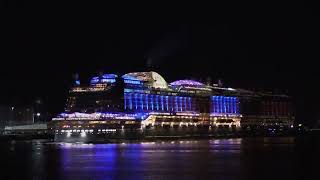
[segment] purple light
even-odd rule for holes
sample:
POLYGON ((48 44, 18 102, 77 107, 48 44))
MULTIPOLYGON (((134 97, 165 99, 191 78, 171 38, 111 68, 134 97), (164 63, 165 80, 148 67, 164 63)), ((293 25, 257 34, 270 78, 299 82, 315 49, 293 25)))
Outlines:
POLYGON ((64 118, 68 119, 72 118, 89 119, 96 119, 94 120, 101 119, 109 118, 118 119, 124 118, 127 119, 143 119, 145 118, 150 114, 146 113, 134 113, 130 114, 126 113, 110 112, 99 113, 101 112, 91 113, 83 113, 75 112, 73 113, 68 114, 66 113, 62 113, 58 115, 58 118, 64 118))
POLYGON ((184 85, 193 86, 204 86, 204 84, 193 80, 178 80, 176 81, 173 82, 169 84, 171 85, 174 86, 186 86, 184 85))

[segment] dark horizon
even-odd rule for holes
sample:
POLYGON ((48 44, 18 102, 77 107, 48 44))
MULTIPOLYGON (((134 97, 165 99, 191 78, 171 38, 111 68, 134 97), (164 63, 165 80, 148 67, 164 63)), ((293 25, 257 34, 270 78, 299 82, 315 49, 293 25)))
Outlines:
POLYGON ((6 19, 3 25, 1 58, 3 62, 0 73, 2 87, 0 92, 1 104, 16 103, 29 104, 38 97, 42 98, 49 107, 50 112, 56 113, 63 109, 67 91, 72 82, 72 75, 78 72, 82 83, 88 82, 90 78, 99 72, 123 74, 128 72, 153 70, 159 73, 169 82, 179 79, 192 77, 205 80, 209 76, 215 81, 222 79, 225 85, 231 87, 284 89, 293 96, 296 106, 297 120, 311 125, 315 123, 320 115, 317 106, 320 96, 317 92, 317 60, 320 56, 317 52, 320 26, 316 22, 320 19, 312 4, 307 4, 273 5, 251 10, 244 5, 237 7, 233 7, 222 12, 205 8, 202 13, 188 14, 188 10, 180 13, 173 8, 164 15, 159 12, 149 12, 153 10, 144 10, 144 15, 131 17, 132 12, 124 10, 130 15, 125 15, 120 12, 107 10, 87 11, 83 14, 74 13, 70 11, 55 14, 50 11, 39 11, 29 12, 32 5, 24 3, 6 14, 6 19), (222 20, 218 18, 222 15, 226 15, 222 20))

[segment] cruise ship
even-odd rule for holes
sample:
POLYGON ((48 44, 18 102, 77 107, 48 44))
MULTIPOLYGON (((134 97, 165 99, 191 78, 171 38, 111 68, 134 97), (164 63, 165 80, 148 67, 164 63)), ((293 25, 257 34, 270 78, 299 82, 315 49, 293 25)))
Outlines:
POLYGON ((216 84, 212 84, 204 83, 189 79, 179 80, 169 83, 157 72, 149 71, 151 72, 134 72, 125 74, 121 76, 114 74, 101 74, 91 79, 89 85, 85 86, 81 86, 80 82, 76 79, 74 87, 70 89, 64 112, 59 114, 50 122, 49 127, 55 135, 55 140, 60 141, 87 141, 117 139, 131 139, 151 137, 179 137, 208 135, 213 134, 222 129, 228 129, 230 132, 239 130, 241 128, 264 127, 278 125, 284 128, 293 126, 294 118, 291 100, 290 96, 261 92, 259 93, 247 90, 222 87, 216 84))

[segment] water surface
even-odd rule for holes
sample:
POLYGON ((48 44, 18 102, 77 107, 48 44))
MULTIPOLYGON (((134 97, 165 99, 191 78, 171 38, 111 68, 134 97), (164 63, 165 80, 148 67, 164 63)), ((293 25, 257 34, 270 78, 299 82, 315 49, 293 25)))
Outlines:
POLYGON ((320 151, 319 144, 316 140, 307 139, 285 138, 242 138, 237 139, 227 139, 168 141, 142 142, 113 144, 82 144, 60 143, 52 143, 41 141, 12 141, 0 143, 0 153, 2 165, 0 179, 121 179, 240 179, 320 179, 320 173, 319 166, 320 160, 319 155, 320 151))

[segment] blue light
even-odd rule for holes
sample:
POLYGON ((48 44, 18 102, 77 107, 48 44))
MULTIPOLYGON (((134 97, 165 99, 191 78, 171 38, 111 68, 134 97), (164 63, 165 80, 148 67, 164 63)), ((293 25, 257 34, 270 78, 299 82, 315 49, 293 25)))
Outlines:
POLYGON ((99 82, 99 78, 97 77, 93 77, 90 82, 92 84, 98 83, 99 82))
POLYGON ((224 109, 225 113, 228 113, 228 97, 224 97, 224 107, 225 111, 224 109))
POLYGON ((169 111, 169 98, 170 97, 166 96, 166 110, 169 111))
MULTIPOLYGON (((171 111, 175 112, 192 111, 194 108, 192 102, 192 97, 168 96, 156 95, 152 94, 136 93, 124 93, 124 110, 132 110, 134 105, 136 110, 139 110, 139 112, 150 111, 171 111)), ((211 96, 210 109, 210 113, 236 114, 240 113, 239 112, 239 107, 238 98, 234 97, 216 96, 211 96)))
POLYGON ((163 96, 159 97, 161 98, 161 106, 162 108, 161 107, 162 111, 164 111, 164 107, 163 96))
POLYGON ((149 109, 148 106, 148 94, 146 94, 145 97, 146 109, 148 110, 149 109))
POLYGON ((173 101, 174 103, 173 97, 175 96, 169 96, 169 107, 170 111, 174 111, 174 106, 173 101))
POLYGON ((230 113, 234 113, 234 104, 233 97, 230 97, 230 102, 229 100, 230 104, 230 113))
POLYGON ((214 112, 217 113, 218 113, 218 108, 217 97, 215 95, 214 100, 214 112))
POLYGON ((143 120, 147 118, 149 114, 147 113, 140 112, 142 113, 138 113, 132 114, 138 119, 143 120))
POLYGON ((139 79, 133 76, 126 74, 121 77, 126 80, 141 81, 139 79))
POLYGON ((214 112, 217 113, 218 113, 218 107, 217 102, 217 98, 218 97, 214 96, 214 103, 213 101, 214 105, 214 112))
POLYGON ((239 110, 239 99, 237 98, 235 98, 235 113, 240 113, 239 110))
POLYGON ((216 113, 226 113, 230 114, 231 113, 235 113, 235 114, 239 113, 237 109, 238 109, 238 98, 236 97, 232 97, 216 96, 212 96, 211 99, 211 112, 216 113))
POLYGON ((221 97, 222 101, 222 113, 225 113, 226 108, 225 103, 225 97, 221 97))
POLYGON ((229 101, 229 97, 225 97, 226 107, 226 113, 229 113, 229 108, 230 104, 229 101))
POLYGON ((220 96, 221 100, 221 113, 225 113, 225 108, 224 97, 220 96))
POLYGON ((130 93, 128 94, 129 100, 129 107, 131 111, 132 109, 132 94, 130 93))
POLYGON ((140 94, 140 101, 141 105, 141 109, 142 111, 144 106, 143 105, 144 102, 143 99, 143 94, 140 94))
POLYGON ((234 108, 231 106, 233 106, 232 102, 232 98, 230 97, 228 98, 229 108, 229 113, 233 113, 232 109, 234 108))
POLYGON ((179 97, 175 96, 175 110, 177 113, 178 109, 178 102, 177 98, 179 97))
POLYGON ((116 74, 105 74, 101 76, 104 78, 107 79, 114 79, 118 77, 116 74))
POLYGON ((142 83, 140 81, 130 80, 126 80, 125 78, 124 83, 129 84, 134 84, 138 85, 142 83))
POLYGON ((113 83, 117 80, 113 79, 102 79, 101 82, 104 83, 113 83))
POLYGON ((154 94, 150 95, 151 100, 150 98, 151 106, 151 110, 154 110, 154 102, 152 101, 154 101, 153 97, 155 96, 153 95, 154 94))
POLYGON ((158 111, 159 109, 159 101, 158 98, 159 100, 159 95, 156 95, 156 106, 158 111))
POLYGON ((224 113, 227 113, 227 97, 223 97, 224 101, 224 113))
POLYGON ((217 106, 218 110, 217 108, 217 113, 222 113, 221 110, 221 106, 220 99, 221 98, 217 97, 217 106))
POLYGON ((93 85, 99 83, 112 83, 116 82, 115 78, 119 77, 118 76, 114 74, 103 74, 101 78, 97 76, 92 78, 90 81, 90 84, 93 85))
POLYGON ((127 93, 124 93, 124 109, 128 108, 127 107, 127 93))
POLYGON ((133 84, 138 85, 142 84, 140 80, 135 77, 134 77, 130 75, 123 75, 122 78, 124 79, 124 83, 129 84, 133 84))
POLYGON ((237 106, 236 102, 236 98, 234 96, 232 99, 232 113, 236 113, 236 106, 237 106))
POLYGON ((77 80, 75 81, 76 85, 80 85, 80 80, 77 80))
POLYGON ((134 97, 135 95, 135 109, 138 109, 138 96, 135 92, 134 97))
POLYGON ((128 92, 133 92, 133 89, 129 89, 125 88, 124 91, 125 92, 130 93, 128 92))
POLYGON ((238 107, 237 99, 239 98, 234 98, 233 102, 234 106, 234 113, 238 113, 237 110, 237 105, 238 107))
POLYGON ((237 112, 238 106, 238 98, 234 98, 234 103, 233 101, 234 105, 234 113, 238 114, 238 110, 237 112))
POLYGON ((232 98, 233 111, 231 112, 236 113, 237 113, 237 98, 233 97, 235 98, 232 98))
POLYGON ((216 113, 220 113, 220 104, 219 97, 215 97, 216 99, 216 113))

